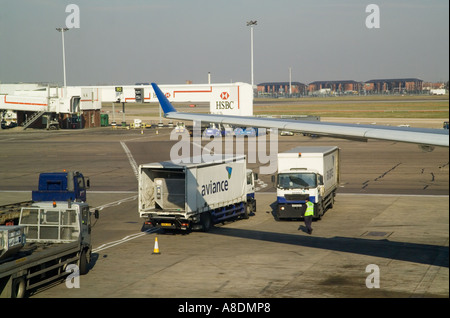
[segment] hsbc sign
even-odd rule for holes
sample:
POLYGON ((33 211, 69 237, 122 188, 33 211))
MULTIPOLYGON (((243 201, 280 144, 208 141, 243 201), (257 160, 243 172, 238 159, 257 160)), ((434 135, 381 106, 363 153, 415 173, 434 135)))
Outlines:
POLYGON ((220 101, 216 101, 216 110, 233 109, 234 109, 234 101, 229 101, 230 94, 227 92, 222 92, 220 95, 220 101))
POLYGON ((211 84, 209 87, 211 88, 210 101, 210 114, 217 114, 239 116, 253 116, 253 90, 251 84, 239 83, 221 84, 211 84))
POLYGON ((216 101, 216 109, 234 109, 234 101, 216 101))

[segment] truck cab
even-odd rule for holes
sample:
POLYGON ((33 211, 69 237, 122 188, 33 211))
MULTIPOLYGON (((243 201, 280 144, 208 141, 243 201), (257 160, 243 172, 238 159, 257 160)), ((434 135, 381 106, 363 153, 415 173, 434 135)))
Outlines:
POLYGON ((77 171, 69 172, 62 172, 40 173, 39 178, 38 191, 32 191, 32 201, 66 201, 68 200, 82 202, 86 202, 86 190, 90 187, 89 179, 85 178, 82 173, 77 171))
MULTIPOLYGON (((313 203, 318 203, 323 195, 323 176, 316 171, 299 168, 291 168, 293 169, 282 171, 276 175, 277 198, 279 209, 286 217, 296 217, 300 214, 303 215, 306 209, 305 199, 309 199, 313 203)), ((274 181, 275 176, 272 176, 272 181, 274 181)))

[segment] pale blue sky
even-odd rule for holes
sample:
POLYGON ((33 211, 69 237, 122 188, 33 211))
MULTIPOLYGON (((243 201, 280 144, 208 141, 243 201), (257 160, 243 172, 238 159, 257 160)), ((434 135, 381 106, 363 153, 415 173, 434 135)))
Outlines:
POLYGON ((132 84, 139 82, 157 82, 161 84, 179 84, 191 79, 194 83, 205 83, 209 71, 213 82, 250 81, 250 30, 245 21, 257 20, 258 24, 254 30, 254 69, 255 83, 270 81, 287 81, 292 66, 292 80, 307 83, 318 80, 352 80, 363 81, 379 78, 415 77, 428 81, 447 81, 449 77, 449 2, 445 0, 420 1, 416 0, 367 1, 347 0, 225 0, 126 0, 70 0, 66 1, 44 0, 0 0, 0 79, 1 83, 16 82, 50 82, 63 84, 61 36, 54 28, 64 26, 68 15, 65 11, 67 4, 77 4, 80 9, 80 29, 72 29, 65 33, 67 77, 67 85, 132 84), (380 29, 369 29, 365 27, 366 8, 372 2, 380 7, 380 29))

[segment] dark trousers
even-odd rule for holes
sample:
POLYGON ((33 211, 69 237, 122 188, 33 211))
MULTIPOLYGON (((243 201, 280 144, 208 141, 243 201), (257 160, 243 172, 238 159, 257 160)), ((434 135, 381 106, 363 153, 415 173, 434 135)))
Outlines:
POLYGON ((311 215, 309 216, 304 216, 304 221, 306 228, 307 233, 310 234, 311 234, 312 230, 311 223, 312 225, 312 220, 313 216, 311 215))

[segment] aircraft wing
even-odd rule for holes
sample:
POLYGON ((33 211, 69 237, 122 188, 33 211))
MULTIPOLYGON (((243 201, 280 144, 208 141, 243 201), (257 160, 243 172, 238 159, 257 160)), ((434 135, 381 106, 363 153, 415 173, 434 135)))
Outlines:
POLYGON ((368 125, 350 124, 323 122, 316 122, 270 118, 263 118, 244 116, 239 116, 208 114, 199 114, 178 112, 168 100, 156 84, 152 83, 153 88, 155 92, 166 117, 171 119, 221 123, 224 124, 231 124, 244 127, 276 128, 280 130, 296 131, 308 134, 358 140, 376 139, 381 140, 411 143, 418 144, 424 148, 436 146, 449 147, 449 131, 446 129, 434 129, 386 126, 376 125, 368 125))

